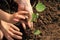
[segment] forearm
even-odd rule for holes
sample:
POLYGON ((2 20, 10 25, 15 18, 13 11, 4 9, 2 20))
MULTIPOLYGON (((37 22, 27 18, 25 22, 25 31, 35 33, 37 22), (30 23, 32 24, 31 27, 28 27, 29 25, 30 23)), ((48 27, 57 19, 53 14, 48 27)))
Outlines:
POLYGON ((4 11, 0 9, 0 20, 3 20, 9 22, 9 19, 11 15, 6 12, 4 12, 4 11))

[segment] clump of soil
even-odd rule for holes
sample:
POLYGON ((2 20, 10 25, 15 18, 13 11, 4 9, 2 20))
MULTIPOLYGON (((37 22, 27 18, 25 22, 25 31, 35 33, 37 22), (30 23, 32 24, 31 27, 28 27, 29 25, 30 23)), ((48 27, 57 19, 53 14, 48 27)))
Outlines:
MULTIPOLYGON (((46 10, 44 10, 44 12, 39 13, 39 17, 37 18, 37 22, 34 22, 34 29, 39 29, 41 32, 41 34, 39 35, 34 35, 33 32, 34 30, 33 31, 29 29, 27 30, 26 31, 27 35, 26 36, 26 40, 60 40, 60 0, 38 0, 41 2, 46 6, 46 10)), ((35 13, 36 13, 38 12, 34 9, 36 8, 33 8, 35 13)))

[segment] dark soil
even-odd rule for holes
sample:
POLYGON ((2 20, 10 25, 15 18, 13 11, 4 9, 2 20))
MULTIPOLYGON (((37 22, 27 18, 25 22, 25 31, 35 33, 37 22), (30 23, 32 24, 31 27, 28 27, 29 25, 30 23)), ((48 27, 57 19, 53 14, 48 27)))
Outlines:
MULTIPOLYGON (((34 27, 35 29, 39 29, 41 31, 41 34, 40 35, 35 35, 33 34, 33 31, 30 30, 29 28, 28 30, 25 31, 27 32, 27 35, 26 35, 26 40, 60 40, 60 0, 38 0, 41 2, 46 6, 46 10, 44 10, 44 12, 39 13, 39 17, 37 18, 37 22, 34 22, 34 27)), ((33 8, 35 13, 37 13, 37 11, 35 10, 35 7, 33 8)), ((36 0, 37 1, 37 0, 36 0)), ((36 3, 37 3, 37 2, 36 3)))

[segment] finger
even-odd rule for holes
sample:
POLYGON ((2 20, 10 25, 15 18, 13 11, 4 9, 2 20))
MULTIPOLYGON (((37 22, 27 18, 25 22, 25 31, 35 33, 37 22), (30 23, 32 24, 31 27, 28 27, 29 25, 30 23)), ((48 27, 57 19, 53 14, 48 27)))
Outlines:
POLYGON ((12 36, 16 39, 22 39, 22 36, 14 35, 12 36))
POLYGON ((4 37, 8 38, 6 39, 9 40, 15 40, 9 35, 4 37))
POLYGON ((18 19, 25 19, 25 16, 23 15, 16 15, 15 18, 18 19))
POLYGON ((22 37, 18 35, 14 34, 10 31, 8 31, 11 37, 15 38, 16 39, 22 39, 22 37))
POLYGON ((22 20, 21 23, 24 29, 26 29, 26 26, 24 22, 22 20))
POLYGON ((26 16, 24 17, 28 19, 28 16, 26 16))
POLYGON ((8 40, 14 40, 4 28, 2 30, 4 34, 4 35, 7 39, 8 40))
POLYGON ((31 28, 31 25, 29 21, 28 24, 29 28, 31 28))
POLYGON ((31 30, 35 29, 33 27, 33 22, 31 22, 31 30))
POLYGON ((0 29, 0 39, 2 40, 3 38, 3 33, 0 29))
POLYGON ((10 27, 10 31, 15 34, 20 35, 22 35, 22 33, 11 28, 10 27))
POLYGON ((26 11, 20 11, 17 13, 22 14, 28 14, 28 12, 26 11))
POLYGON ((18 31, 20 31, 20 29, 14 25, 12 24, 9 25, 14 29, 18 31))
POLYGON ((21 20, 14 18, 16 19, 12 19, 16 22, 19 22, 21 20))
POLYGON ((22 19, 28 19, 28 16, 22 15, 18 15, 12 20, 19 22, 21 18, 22 19))
POLYGON ((25 22, 21 20, 22 21, 20 21, 24 29, 26 29, 26 25, 28 25, 28 26, 32 31, 33 27, 33 22, 27 21, 29 22, 25 22))
POLYGON ((11 38, 13 39, 11 40, 14 40, 12 37, 13 37, 14 34, 10 31, 8 31, 9 36, 7 36, 7 39, 10 40, 12 39, 11 38), (10 38, 10 39, 9 39, 9 38, 10 38))
MULTIPOLYGON (((8 32, 9 31, 5 29, 3 25, 0 26, 2 26, 1 29, 4 35, 7 39, 8 40, 14 40, 12 37, 11 38, 8 32)), ((1 24, 4 24, 2 22, 4 21, 1 21, 1 24)))
POLYGON ((33 23, 28 21, 28 27, 31 29, 33 29, 33 23))

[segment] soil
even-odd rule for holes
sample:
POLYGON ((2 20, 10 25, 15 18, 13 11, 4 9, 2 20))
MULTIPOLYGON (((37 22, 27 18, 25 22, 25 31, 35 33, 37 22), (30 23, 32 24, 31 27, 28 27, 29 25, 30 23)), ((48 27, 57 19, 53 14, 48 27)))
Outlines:
MULTIPOLYGON (((32 2, 32 4, 34 7, 33 7, 34 11, 36 14, 37 12, 36 10, 35 7, 38 2, 38 1, 42 2, 46 6, 46 9, 42 12, 41 13, 38 12, 39 13, 39 17, 38 17, 36 22, 33 22, 34 25, 34 29, 39 29, 41 32, 39 35, 35 35, 33 33, 34 30, 31 30, 27 28, 27 30, 25 30, 23 28, 20 28, 22 33, 23 32, 24 35, 23 35, 23 40, 60 40, 60 0, 39 0, 37 1, 37 0, 32 0, 31 2, 32 2), (35 6, 34 6, 35 5, 35 6)), ((18 27, 20 27, 20 24, 17 25, 18 27)), ((16 7, 15 7, 16 8, 16 7)), ((4 9, 4 8, 3 8, 4 9)), ((5 40, 5 39, 4 39, 5 40)))
MULTIPOLYGON (((34 35, 33 32, 34 30, 27 29, 26 32, 28 34, 24 35, 26 36, 26 40, 60 40, 60 0, 38 0, 39 1, 43 3, 46 7, 46 8, 43 12, 39 13, 39 17, 37 18, 37 22, 33 22, 34 24, 34 29, 39 29, 41 31, 40 35, 34 35)), ((37 13, 37 10, 36 12, 35 7, 33 8, 35 13, 37 13)), ((36 5, 37 3, 37 2, 36 0, 36 5)))

